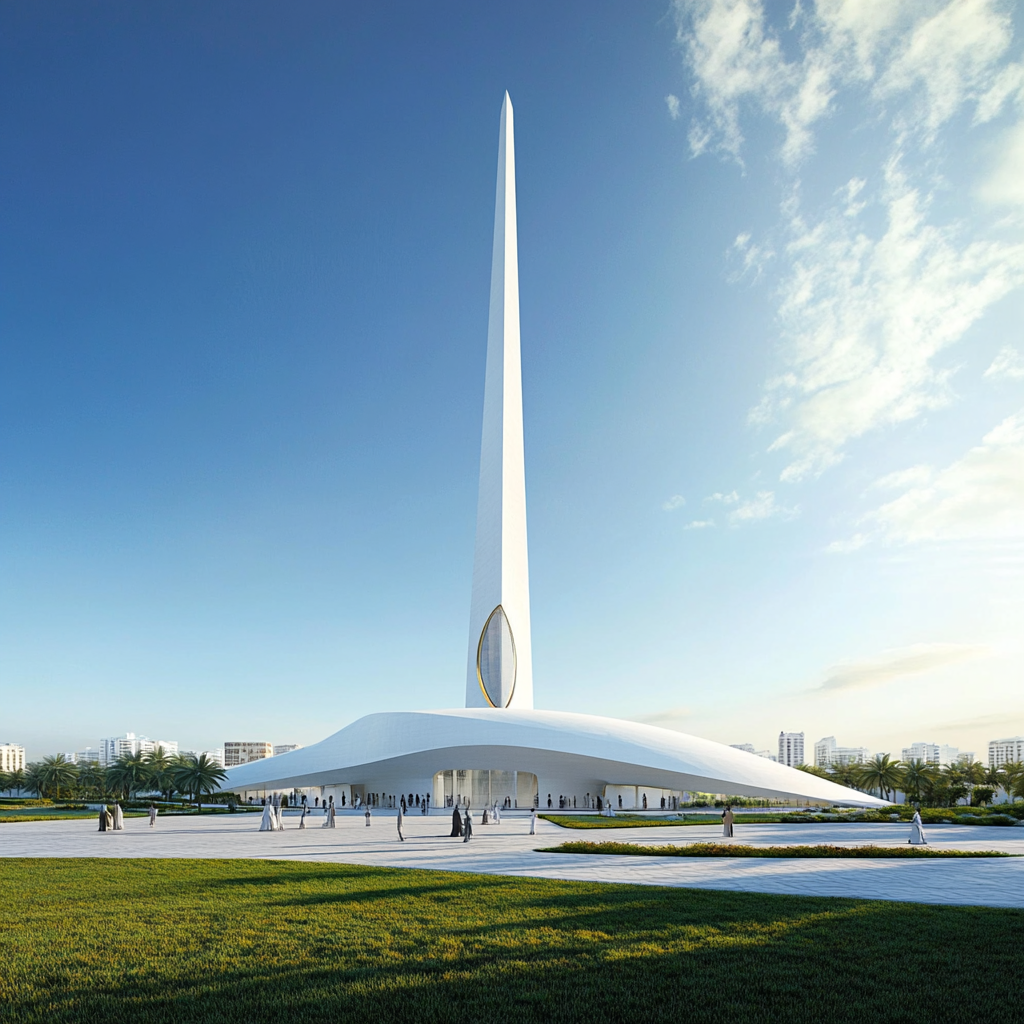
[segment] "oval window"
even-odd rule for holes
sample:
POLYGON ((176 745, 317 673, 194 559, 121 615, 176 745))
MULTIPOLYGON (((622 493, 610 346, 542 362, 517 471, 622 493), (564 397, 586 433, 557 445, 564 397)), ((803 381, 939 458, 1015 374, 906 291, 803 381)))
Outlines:
POLYGON ((516 653, 511 628, 502 606, 498 605, 489 616, 483 628, 478 646, 477 663, 477 675, 483 694, 491 707, 506 708, 512 699, 516 677, 516 653))

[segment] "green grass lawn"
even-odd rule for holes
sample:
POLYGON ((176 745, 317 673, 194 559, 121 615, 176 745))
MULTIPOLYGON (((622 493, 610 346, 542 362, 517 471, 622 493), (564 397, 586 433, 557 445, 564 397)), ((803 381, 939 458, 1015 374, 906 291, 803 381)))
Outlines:
POLYGON ((838 858, 861 859, 938 858, 999 858, 1019 855, 995 851, 971 851, 914 846, 882 847, 871 845, 856 847, 830 845, 758 846, 717 843, 698 843, 679 845, 653 845, 616 842, 597 842, 575 841, 563 843, 556 847, 542 848, 536 852, 557 853, 649 856, 777 858, 838 858))
POLYGON ((349 1022, 693 1022, 873 1022, 1021 1020, 1019 973, 1024 938, 1024 915, 1019 911, 772 896, 288 862, 85 859, 19 860, 0 860, 0 1022, 349 1022))

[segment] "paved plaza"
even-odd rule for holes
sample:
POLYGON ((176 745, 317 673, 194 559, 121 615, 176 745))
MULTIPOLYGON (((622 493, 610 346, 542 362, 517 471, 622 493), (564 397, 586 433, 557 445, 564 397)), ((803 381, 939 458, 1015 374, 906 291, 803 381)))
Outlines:
MULTIPOLYGON (((285 815, 285 831, 259 833, 259 814, 160 818, 154 830, 144 818, 126 819, 124 832, 99 833, 91 820, 32 822, 0 825, 0 857, 133 857, 258 858, 444 870, 610 883, 614 882, 797 895, 837 896, 944 904, 981 905, 1024 908, 1024 858, 981 860, 846 860, 632 857, 536 853, 536 848, 573 840, 672 844, 721 840, 720 826, 569 830, 538 819, 538 835, 530 836, 527 816, 505 815, 500 825, 477 825, 470 844, 448 836, 451 817, 408 815, 405 820, 406 843, 398 842, 394 812, 379 812, 368 829, 361 815, 339 815, 335 830, 320 828, 321 816, 308 817, 306 830, 298 830, 298 815, 285 815)), ((908 824, 844 824, 737 825, 734 842, 752 845, 832 844, 843 845, 906 845, 908 824)), ((932 847, 1024 853, 1024 828, 975 827, 950 825, 927 829, 932 847)))

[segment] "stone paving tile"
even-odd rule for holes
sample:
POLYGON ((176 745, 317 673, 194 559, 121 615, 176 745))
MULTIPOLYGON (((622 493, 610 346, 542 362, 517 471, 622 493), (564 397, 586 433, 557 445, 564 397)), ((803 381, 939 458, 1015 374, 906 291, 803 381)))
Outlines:
MULTIPOLYGON (((127 819, 124 833, 99 833, 93 821, 30 822, 0 825, 0 857, 189 857, 282 859, 461 871, 611 883, 615 882, 799 895, 840 896, 932 903, 1024 907, 1024 859, 926 861, 742 859, 592 856, 536 853, 535 849, 573 839, 676 844, 720 839, 720 826, 572 831, 538 820, 538 835, 529 837, 527 818, 507 815, 500 826, 478 826, 470 844, 447 837, 451 819, 440 815, 406 817, 406 843, 398 841, 393 813, 380 812, 368 830, 361 816, 339 816, 336 830, 321 829, 318 818, 307 818, 307 829, 297 830, 297 817, 287 816, 284 832, 259 833, 257 814, 192 818, 163 817, 152 831, 145 819, 127 819)), ((874 825, 750 825, 738 827, 734 843, 775 845, 832 843, 839 845, 905 845, 909 827, 894 823, 874 825)), ((1024 829, 950 825, 928 829, 929 842, 937 848, 988 849, 1024 854, 1024 829)))

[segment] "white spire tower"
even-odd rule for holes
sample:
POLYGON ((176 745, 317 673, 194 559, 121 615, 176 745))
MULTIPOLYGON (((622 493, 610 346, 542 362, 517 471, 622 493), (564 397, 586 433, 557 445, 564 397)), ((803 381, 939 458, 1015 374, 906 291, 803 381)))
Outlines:
POLYGON ((533 686, 527 545, 521 370, 513 120, 513 107, 506 91, 501 112, 480 469, 477 524, 472 590, 466 707, 533 708, 533 686))

